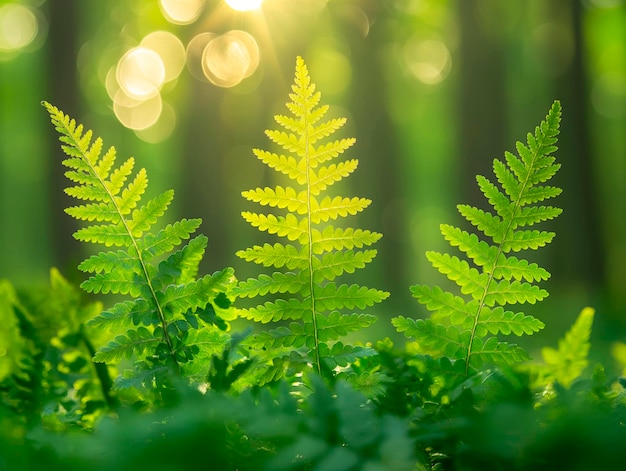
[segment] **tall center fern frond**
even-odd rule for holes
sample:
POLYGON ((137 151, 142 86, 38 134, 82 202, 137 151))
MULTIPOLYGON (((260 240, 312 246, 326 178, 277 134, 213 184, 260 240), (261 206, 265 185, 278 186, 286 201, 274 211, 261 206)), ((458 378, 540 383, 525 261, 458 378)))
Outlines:
POLYGON ((510 364, 528 359, 528 354, 522 347, 498 340, 498 335, 516 335, 531 334, 543 328, 544 323, 529 315, 504 309, 507 305, 519 303, 534 303, 545 298, 549 294, 535 283, 548 279, 550 273, 536 264, 508 254, 525 250, 535 250, 551 242, 555 234, 551 232, 527 228, 538 223, 555 218, 561 213, 561 209, 541 203, 560 194, 562 189, 546 184, 560 168, 554 157, 561 116, 560 102, 556 101, 534 134, 527 134, 527 144, 517 143, 517 156, 509 152, 505 152, 505 162, 494 158, 493 167, 499 186, 483 176, 477 176, 478 186, 496 212, 485 211, 468 205, 458 205, 459 213, 487 237, 491 239, 491 244, 476 235, 449 225, 440 225, 441 233, 452 246, 458 248, 469 260, 443 253, 427 252, 427 258, 436 269, 458 285, 462 296, 434 287, 419 285, 411 287, 412 295, 432 313, 431 319, 416 320, 399 316, 392 321, 398 330, 418 342, 421 352, 437 357, 445 356, 462 362, 465 375, 487 364, 510 364))
POLYGON ((333 185, 351 174, 357 167, 358 161, 354 159, 329 164, 355 143, 353 138, 326 141, 346 123, 345 118, 322 120, 330 107, 320 104, 321 95, 311 81, 303 58, 297 57, 295 78, 287 107, 291 116, 275 115, 275 120, 282 129, 266 131, 267 136, 286 152, 282 155, 255 148, 254 154, 267 165, 291 179, 291 186, 279 186, 253 189, 242 193, 246 199, 284 212, 263 214, 245 211, 242 217, 259 230, 287 239, 286 243, 265 244, 236 252, 239 257, 257 264, 283 270, 241 282, 235 290, 238 296, 251 298, 273 294, 279 297, 245 311, 240 315, 262 323, 283 323, 279 327, 253 336, 251 343, 260 349, 281 349, 285 356, 275 355, 273 359, 276 368, 271 374, 277 374, 284 359, 289 357, 291 362, 302 352, 301 360, 312 364, 317 372, 346 365, 360 356, 374 353, 371 349, 343 344, 338 339, 368 326, 377 319, 373 315, 343 311, 370 307, 386 298, 389 293, 352 284, 338 284, 335 279, 363 267, 375 257, 376 249, 363 249, 374 244, 382 235, 365 230, 334 226, 331 222, 359 213, 372 203, 367 198, 331 196, 326 191, 333 185))
POLYGON ((90 321, 89 326, 112 331, 121 330, 120 334, 96 353, 94 361, 116 362, 125 358, 133 358, 147 370, 172 367, 179 372, 195 357, 206 357, 222 351, 229 338, 215 326, 221 323, 215 312, 225 306, 224 295, 234 277, 230 268, 196 279, 198 267, 207 245, 207 238, 202 235, 189 239, 201 223, 201 219, 181 219, 156 232, 151 232, 173 199, 173 191, 167 191, 147 201, 142 200, 148 185, 147 173, 142 167, 133 177, 134 159, 129 158, 116 168, 116 150, 112 147, 102 155, 103 142, 100 138, 92 140, 92 134, 54 106, 43 102, 59 135, 63 151, 70 157, 63 161, 68 179, 76 185, 65 188, 65 193, 85 203, 65 209, 70 216, 87 223, 73 235, 80 241, 120 248, 115 251, 102 252, 88 258, 78 268, 92 275, 80 287, 91 293, 130 295, 133 299, 115 305, 90 321), (172 251, 186 240, 190 241, 178 250, 172 251))

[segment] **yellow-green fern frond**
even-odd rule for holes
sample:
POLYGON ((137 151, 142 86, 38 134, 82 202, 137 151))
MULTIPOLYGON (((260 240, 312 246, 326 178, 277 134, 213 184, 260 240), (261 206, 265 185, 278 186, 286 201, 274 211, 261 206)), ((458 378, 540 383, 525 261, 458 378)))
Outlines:
MULTIPOLYGON (((228 343, 229 337, 221 331, 225 323, 216 313, 225 308, 223 293, 227 293, 234 278, 231 268, 197 279, 198 266, 204 254, 208 239, 202 235, 191 237, 201 223, 201 219, 181 219, 155 232, 154 227, 160 221, 173 199, 174 191, 166 191, 146 201, 144 197, 148 186, 148 177, 144 168, 134 172, 135 162, 131 157, 116 167, 116 153, 113 147, 102 155, 103 142, 100 138, 92 139, 92 134, 51 104, 43 102, 60 137, 62 148, 68 157, 62 162, 68 169, 65 176, 74 184, 64 191, 84 203, 66 209, 69 215, 86 223, 73 236, 80 241, 99 244, 116 249, 91 256, 79 265, 79 269, 91 275, 80 287, 91 293, 110 293, 128 295, 133 299, 116 304, 89 321, 90 326, 120 333, 95 354, 94 360, 100 362, 117 362, 123 359, 133 359, 141 369, 159 371, 164 365, 173 366, 176 371, 199 369, 193 363, 203 360, 209 364, 212 354, 221 353, 228 343)), ((140 377, 151 378, 145 370, 140 377)))
POLYGON ((488 365, 512 364, 529 359, 528 353, 523 348, 498 339, 503 335, 528 335, 543 329, 543 323, 532 316, 506 309, 508 305, 525 303, 532 304, 542 300, 549 294, 536 284, 550 276, 547 270, 509 253, 536 249, 549 243, 556 234, 552 232, 527 228, 538 223, 552 219, 560 214, 561 208, 537 204, 560 194, 560 188, 544 184, 561 168, 554 158, 562 108, 557 100, 552 106, 545 120, 527 138, 527 144, 517 143, 517 156, 509 152, 505 152, 505 162, 494 159, 493 170, 499 185, 482 176, 477 177, 478 186, 494 211, 487 211, 467 205, 459 205, 458 210, 462 216, 484 234, 487 240, 481 240, 480 236, 447 224, 441 225, 441 233, 450 245, 459 249, 460 256, 428 251, 426 257, 437 270, 459 286, 460 296, 435 287, 416 285, 411 288, 413 296, 433 314, 427 320, 398 317, 392 321, 398 330, 417 342, 420 352, 439 358, 445 356, 463 363, 465 374, 488 365))
POLYGON ((371 325, 377 319, 372 315, 352 311, 367 309, 386 298, 388 293, 370 288, 335 282, 363 267, 375 258, 376 250, 368 248, 382 236, 378 233, 347 227, 335 227, 332 222, 358 214, 370 205, 370 199, 327 194, 335 184, 356 171, 359 162, 355 159, 340 161, 335 160, 356 142, 353 138, 328 140, 347 123, 344 118, 324 119, 329 107, 321 104, 321 94, 311 81, 304 61, 297 57, 295 78, 287 107, 291 114, 274 116, 281 129, 266 131, 266 135, 283 150, 281 154, 255 149, 254 154, 265 164, 289 178, 290 184, 255 189, 242 192, 245 199, 276 211, 263 214, 248 211, 241 213, 244 219, 259 230, 286 239, 284 243, 258 245, 236 253, 239 257, 262 266, 279 270, 240 282, 235 291, 238 296, 251 298, 273 295, 271 299, 260 305, 241 311, 242 316, 263 324, 282 323, 274 328, 254 335, 247 343, 260 352, 266 352, 267 363, 259 374, 262 380, 274 380, 283 375, 286 366, 297 372, 307 362, 319 373, 347 365, 358 358, 375 353, 370 348, 345 344, 340 338, 371 325))

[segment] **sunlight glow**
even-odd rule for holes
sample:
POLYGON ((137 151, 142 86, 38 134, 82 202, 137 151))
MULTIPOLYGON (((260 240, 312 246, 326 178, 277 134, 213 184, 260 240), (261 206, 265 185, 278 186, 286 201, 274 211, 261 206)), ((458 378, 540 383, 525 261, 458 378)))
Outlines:
POLYGON ((312 50, 310 63, 312 69, 318 70, 316 82, 320 90, 324 90, 324 94, 339 94, 345 91, 351 82, 352 76, 352 68, 349 59, 343 54, 337 51, 336 47, 327 47, 325 41, 321 38, 320 45, 312 50))
POLYGON ((192 23, 197 20, 201 13, 205 3, 205 0, 159 0, 159 5, 162 13, 167 20, 172 23, 182 25, 192 23))
POLYGON ((114 99, 114 112, 119 121, 128 128, 135 130, 141 130, 146 129, 155 124, 159 118, 163 107, 161 97, 158 93, 146 100, 139 100, 128 96, 124 94, 123 90, 119 90, 114 99))
POLYGON ((210 40, 203 51, 202 60, 203 72, 210 82, 221 87, 232 87, 238 84, 245 78, 253 74, 259 65, 259 48, 257 42, 249 33, 238 30, 234 30, 210 40))
POLYGON ((157 120, 153 125, 143 129, 135 130, 135 134, 142 140, 149 143, 154 144, 162 142, 172 134, 176 126, 177 119, 175 111, 172 106, 165 102, 163 102, 161 112, 157 120))
POLYGON ((205 33, 201 33, 193 37, 189 42, 186 49, 186 64, 189 71, 194 78, 201 81, 208 82, 208 79, 203 70, 202 58, 205 49, 209 42, 217 37, 218 35, 214 33, 207 32, 205 33))
POLYGON ((164 82, 168 82, 177 78, 184 67, 185 61, 185 48, 181 40, 175 35, 169 32, 163 31, 156 31, 149 34, 141 41, 140 46, 152 50, 158 54, 163 62, 165 70, 164 82))
POLYGON ((32 43, 36 38, 38 31, 38 23, 37 18, 33 12, 25 6, 14 3, 9 3, 0 7, 0 52, 5 51, 16 51, 25 47, 32 43))
POLYGON ((139 99, 146 99, 158 94, 161 87, 165 80, 165 65, 160 55, 151 49, 143 47, 137 47, 128 51, 120 60, 117 67, 116 76, 118 82, 125 94, 132 98, 139 99))
POLYGON ((260 8, 263 0, 225 0, 227 5, 231 8, 238 11, 248 11, 255 10, 260 8))
POLYGON ((451 67, 451 55, 446 45, 439 41, 433 40, 419 40, 416 38, 412 38, 405 44, 404 51, 404 57, 405 63, 410 73, 416 78, 422 82, 430 85, 437 84, 444 80, 449 74, 451 67))

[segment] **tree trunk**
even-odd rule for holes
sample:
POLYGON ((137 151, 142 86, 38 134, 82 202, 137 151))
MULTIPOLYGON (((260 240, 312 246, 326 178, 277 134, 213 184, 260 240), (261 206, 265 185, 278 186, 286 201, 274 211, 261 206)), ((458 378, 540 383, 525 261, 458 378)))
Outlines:
MULTIPOLYGON (((80 22, 76 0, 56 0, 46 3, 48 10, 49 31, 47 43, 49 96, 45 99, 61 109, 67 114, 78 119, 80 115, 79 91, 76 63, 78 48, 77 26, 80 22)), ((61 162, 65 157, 61 149, 56 130, 51 125, 48 136, 51 150, 49 197, 48 201, 51 218, 51 239, 52 263, 65 273, 71 270, 76 270, 76 265, 83 258, 81 245, 71 236, 79 226, 75 220, 64 213, 64 209, 76 202, 64 193, 63 189, 69 185, 64 174, 65 170, 61 162)))
POLYGON ((556 24, 563 23, 565 28, 571 30, 573 41, 573 52, 572 59, 566 69, 554 81, 555 96, 561 100, 564 114, 559 150, 560 160, 563 165, 556 179, 558 185, 564 189, 563 195, 559 197, 559 203, 565 210, 556 222, 557 239, 553 250, 556 258, 552 275, 568 285, 588 287, 592 292, 603 286, 605 281, 604 246, 601 235, 600 210, 597 199, 598 195, 590 145, 587 112, 589 94, 586 81, 582 32, 582 2, 572 2, 565 0, 551 0, 549 11, 549 19, 556 24))
POLYGON ((487 202, 476 184, 475 175, 481 175, 492 178, 492 159, 501 157, 507 143, 505 78, 504 73, 504 54, 502 42, 498 43, 478 21, 479 16, 477 11, 479 2, 475 0, 460 0, 457 4, 460 29, 459 50, 459 92, 458 96, 459 110, 459 146, 459 164, 462 202, 483 208, 487 202))

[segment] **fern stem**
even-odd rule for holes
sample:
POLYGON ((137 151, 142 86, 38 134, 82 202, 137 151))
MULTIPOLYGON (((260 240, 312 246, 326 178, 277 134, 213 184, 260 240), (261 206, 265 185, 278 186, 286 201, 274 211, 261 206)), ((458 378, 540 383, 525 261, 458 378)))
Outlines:
POLYGON ((311 307, 314 341, 314 361, 317 372, 321 375, 322 368, 321 367, 320 350, 318 332, 315 303, 314 280, 312 226, 311 220, 312 218, 311 193, 310 172, 309 166, 310 164, 309 145, 309 124, 305 113, 304 119, 305 139, 305 157, 307 204, 307 232, 308 254, 309 282, 311 303, 311 307))
POLYGON ((112 202, 123 224, 125 229, 131 240, 141 267, 143 276, 149 288, 151 296, 156 306, 158 315, 163 331, 163 338, 167 346, 176 368, 177 374, 181 371, 180 366, 175 356, 175 352, 172 341, 167 331, 168 324, 161 306, 157 297, 144 260, 139 249, 136 238, 134 237, 126 219, 123 214, 114 196, 110 191, 106 183, 100 176, 94 167, 92 163, 83 150, 79 140, 74 135, 69 128, 66 127, 68 135, 71 135, 74 141, 74 147, 81 150, 81 157, 89 166, 92 173, 98 180, 112 202))
POLYGON ((503 247, 511 230, 511 227, 516 214, 521 205, 521 200, 530 177, 533 172, 533 167, 538 157, 542 154, 541 150, 544 146, 539 146, 534 154, 526 176, 522 184, 518 195, 514 205, 514 209, 511 213, 507 226, 501 241, 498 245, 498 251, 489 274, 488 280, 479 302, 476 315, 472 326, 471 333, 467 349, 467 354, 465 362, 465 375, 467 376, 469 372, 471 357, 471 353, 475 337, 475 333, 479 322, 480 315, 485 305, 485 301, 492 282, 494 280, 496 268, 500 258, 503 253, 503 247))
MULTIPOLYGON (((105 363, 93 362, 92 360, 92 365, 100 382, 102 394, 109 408, 112 410, 116 409, 119 405, 117 399, 110 394, 113 386, 113 382, 109 374, 107 365, 105 363)), ((81 339, 91 358, 93 358, 96 354, 96 350, 87 335, 84 327, 82 324, 79 331, 81 339)))

